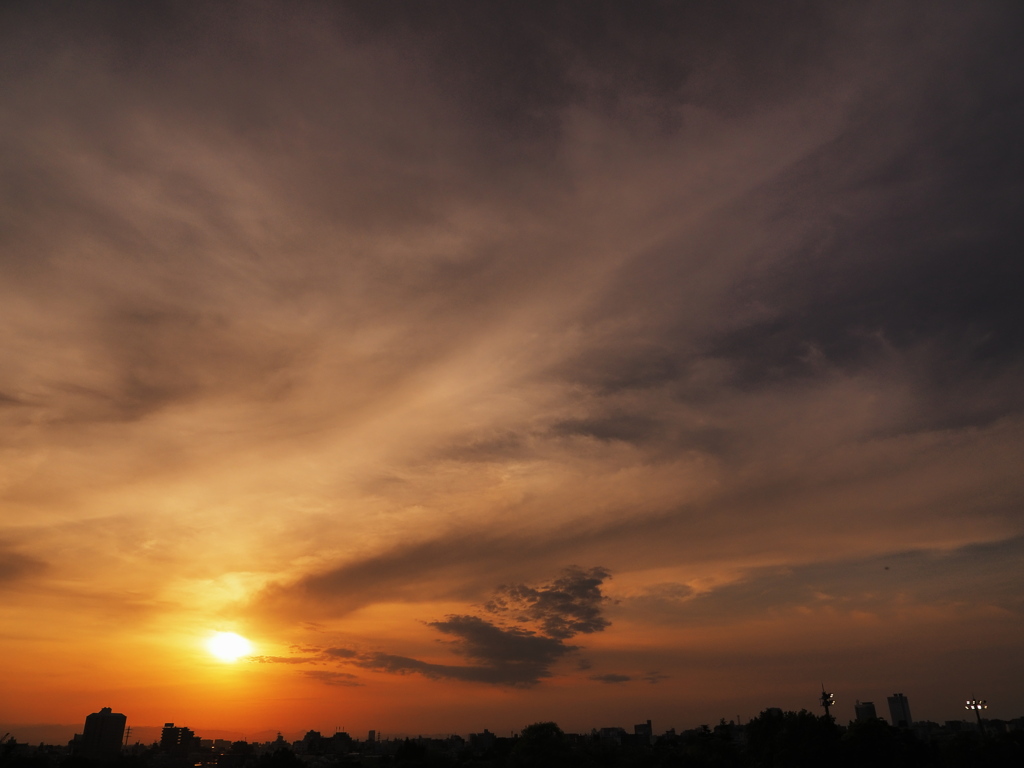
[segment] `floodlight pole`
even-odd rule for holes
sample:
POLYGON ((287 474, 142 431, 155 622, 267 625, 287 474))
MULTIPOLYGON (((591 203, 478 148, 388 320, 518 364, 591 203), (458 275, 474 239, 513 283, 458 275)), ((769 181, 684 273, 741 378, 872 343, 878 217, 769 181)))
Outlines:
POLYGON ((823 683, 822 685, 822 692, 820 698, 820 703, 824 708, 826 717, 831 717, 829 708, 835 704, 834 693, 826 692, 823 683))
POLYGON ((966 701, 965 709, 973 710, 976 716, 979 728, 979 732, 984 736, 985 732, 981 717, 981 711, 987 708, 987 702, 984 700, 971 699, 966 701))

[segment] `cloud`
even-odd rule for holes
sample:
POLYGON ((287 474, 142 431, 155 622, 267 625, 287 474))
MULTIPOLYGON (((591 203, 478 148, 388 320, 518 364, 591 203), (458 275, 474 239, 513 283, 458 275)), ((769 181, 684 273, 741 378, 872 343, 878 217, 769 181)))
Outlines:
POLYGON ((47 563, 34 557, 19 552, 0 540, 0 587, 7 585, 12 585, 36 574, 43 572, 47 567, 47 563))
MULTIPOLYGON (((283 583, 271 583, 243 609, 257 619, 345 615, 358 607, 383 599, 394 600, 417 596, 423 583, 436 584, 438 595, 471 599, 488 590, 484 579, 500 580, 510 571, 560 557, 563 552, 585 548, 588 541, 612 539, 622 530, 637 525, 616 522, 593 529, 570 525, 541 539, 531 532, 515 535, 506 533, 454 531, 446 535, 424 541, 397 544, 394 548, 283 583)), ((599 569, 581 572, 576 568, 554 583, 535 589, 521 585, 509 587, 494 596, 493 611, 520 609, 520 617, 546 624, 545 630, 564 632, 593 631, 599 624, 600 584, 608 575, 599 569)))
POLYGON ((608 674, 592 675, 587 679, 607 684, 619 684, 631 681, 633 679, 631 676, 613 673, 606 673, 608 674))
MULTIPOLYGON (((696 625, 772 619, 808 608, 896 613, 900 599, 940 606, 985 602, 994 614, 1019 616, 1009 575, 1021 571, 1013 540, 1021 534, 1024 369, 1020 195, 1020 19, 1012 4, 861 4, 511 3, 284 3, 118 4, 105 10, 26 4, 0 9, 0 232, 0 503, 5 513, 0 563, 4 596, 19 590, 11 625, 49 625, 34 609, 43 567, 54 612, 76 637, 100 616, 172 617, 183 625, 234 609, 268 635, 310 632, 300 658, 457 680, 531 686, 573 661, 586 633, 635 621, 669 650, 650 660, 597 659, 601 669, 677 671, 674 635, 696 625), (594 569, 534 582, 567 562, 601 563, 636 588, 614 605, 594 569), (428 626, 439 655, 411 648, 394 627, 410 616, 439 618, 428 626)), ((268 656, 265 664, 307 664, 268 656)))
POLYGON ((440 452, 441 457, 466 462, 502 462, 519 457, 525 457, 529 455, 529 449, 524 436, 507 431, 502 433, 491 435, 474 435, 461 440, 456 440, 440 452))
POLYGON ((551 675, 553 664, 580 648, 563 642, 576 634, 601 632, 611 624, 600 615, 600 606, 605 600, 600 589, 604 580, 611 576, 605 568, 596 567, 588 570, 572 567, 552 583, 538 587, 522 585, 500 587, 485 607, 491 613, 507 617, 518 622, 530 621, 538 627, 537 632, 517 626, 500 626, 489 620, 474 615, 450 615, 443 620, 428 622, 428 626, 454 639, 451 643, 452 651, 476 663, 469 665, 440 664, 381 652, 346 656, 357 666, 395 674, 414 672, 433 679, 448 679, 523 687, 533 686, 551 675))
POLYGON ((571 419, 553 424, 552 432, 559 435, 591 437, 599 440, 608 441, 616 440, 639 443, 646 442, 662 433, 663 425, 648 416, 611 413, 597 418, 571 419))
MULTIPOLYGON (((428 626, 451 639, 445 644, 454 653, 472 662, 464 665, 436 663, 384 652, 366 652, 344 647, 294 647, 312 655, 288 657, 261 656, 249 658, 255 662, 293 664, 336 662, 392 674, 418 673, 432 679, 448 679, 529 688, 552 675, 552 668, 559 660, 581 649, 564 641, 573 636, 603 631, 611 623, 601 615, 601 607, 606 601, 600 586, 611 576, 607 569, 599 567, 583 569, 574 566, 565 569, 561 576, 549 583, 534 587, 523 584, 499 587, 484 608, 490 615, 515 622, 513 626, 504 626, 486 618, 465 614, 452 614, 441 620, 426 622, 428 626), (531 624, 536 630, 523 627, 525 623, 531 624)), ((582 660, 579 669, 589 668, 589 664, 582 660)))
POLYGON ((591 633, 601 631, 610 624, 601 615, 601 605, 605 600, 600 588, 604 581, 610 577, 610 573, 602 568, 593 568, 587 571, 572 566, 552 583, 538 588, 520 584, 499 587, 494 598, 486 603, 485 608, 493 614, 510 615, 518 622, 534 622, 547 636, 562 639, 569 638, 579 633, 591 633))
POLYGON ((323 651, 323 654, 329 656, 337 658, 353 658, 357 656, 357 652, 351 649, 341 648, 328 648, 323 651))
POLYGON ((327 685, 347 687, 359 687, 364 684, 359 682, 357 676, 349 673, 325 670, 304 670, 304 675, 327 685))
POLYGON ((532 687, 543 679, 551 676, 550 665, 556 658, 575 649, 563 646, 553 653, 547 648, 523 648, 525 652, 540 651, 537 658, 520 658, 511 663, 503 663, 492 665, 457 665, 430 663, 413 658, 381 653, 372 654, 360 659, 358 666, 377 671, 394 674, 418 673, 430 679, 439 680, 446 679, 515 687, 532 687))
POLYGON ((696 626, 708 623, 742 621, 807 609, 816 609, 883 616, 900 614, 913 605, 941 611, 970 605, 985 606, 1024 616, 1024 602, 1015 584, 1004 575, 1024 567, 1024 536, 1003 540, 948 549, 905 550, 861 559, 839 559, 795 565, 755 568, 736 574, 726 583, 698 592, 688 585, 662 584, 647 588, 641 595, 622 598, 622 604, 655 621, 696 626))

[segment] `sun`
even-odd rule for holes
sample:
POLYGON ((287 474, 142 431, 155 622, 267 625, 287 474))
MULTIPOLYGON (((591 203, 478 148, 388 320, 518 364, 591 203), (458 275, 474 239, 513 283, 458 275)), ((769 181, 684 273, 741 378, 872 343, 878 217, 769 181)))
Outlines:
POLYGON ((247 639, 235 633, 229 632, 216 632, 212 638, 207 642, 207 649, 215 656, 225 662, 234 662, 241 657, 251 655, 253 648, 251 642, 247 639))

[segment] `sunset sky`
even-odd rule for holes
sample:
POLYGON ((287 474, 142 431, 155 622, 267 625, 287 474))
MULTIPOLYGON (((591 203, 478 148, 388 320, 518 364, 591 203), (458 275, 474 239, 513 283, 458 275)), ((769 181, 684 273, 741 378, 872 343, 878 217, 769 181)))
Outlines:
POLYGON ((836 693, 838 721, 852 720, 854 702, 905 692, 915 719, 961 719, 964 698, 987 698, 991 718, 1024 716, 1024 81, 1020 2, 902 2, 38 2, 0 9, 0 733, 39 723, 77 724, 106 705, 138 726, 172 722, 202 729, 399 733, 506 732, 546 719, 572 731, 653 720, 655 732, 753 715, 769 706, 815 709, 822 684, 836 693), (215 632, 234 632, 251 640, 252 655, 227 663, 206 649, 215 632))

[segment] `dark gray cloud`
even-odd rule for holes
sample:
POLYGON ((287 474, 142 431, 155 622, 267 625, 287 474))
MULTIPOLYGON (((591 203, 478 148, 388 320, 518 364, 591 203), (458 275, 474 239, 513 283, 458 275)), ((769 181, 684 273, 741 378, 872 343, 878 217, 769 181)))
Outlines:
POLYGON ((485 604, 485 608, 493 614, 509 616, 517 622, 532 622, 546 635, 553 638, 566 639, 580 633, 591 633, 604 630, 610 623, 601 616, 602 603, 606 601, 600 589, 603 583, 611 574, 604 568, 583 569, 572 567, 550 584, 537 587, 520 584, 499 587, 495 596, 485 604))
POLYGON ((523 584, 499 587, 485 607, 489 614, 516 622, 510 627, 479 616, 458 614, 426 624, 448 638, 446 645, 453 653, 469 660, 472 664, 440 664, 383 652, 369 652, 340 647, 298 649, 308 655, 289 657, 257 656, 250 659, 255 662, 296 664, 336 662, 394 674, 418 673, 433 679, 448 679, 522 687, 532 686, 552 675, 552 667, 563 658, 579 650, 579 646, 567 644, 566 640, 576 635, 603 631, 611 623, 600 614, 605 600, 600 587, 610 576, 609 570, 598 567, 583 569, 574 566, 564 570, 561 576, 549 583, 534 587, 523 584), (524 622, 532 625, 536 630, 523 627, 524 622))
MULTIPOLYGON (((524 659, 537 660, 546 664, 576 647, 563 645, 562 641, 574 633, 540 635, 518 627, 500 627, 483 618, 467 615, 452 615, 441 621, 428 623, 441 633, 457 638, 454 648, 456 652, 471 659, 498 666, 513 665, 524 659)), ((599 629, 604 628, 609 623, 603 622, 599 629)))
POLYGON ((527 687, 535 684, 548 675, 547 669, 543 664, 525 662, 514 667, 497 667, 469 665, 454 665, 430 663, 413 658, 383 653, 376 653, 361 658, 356 664, 364 668, 392 674, 418 673, 430 679, 439 680, 445 679, 484 683, 507 686, 522 686, 527 687))
POLYGON ((354 663, 359 666, 384 672, 401 674, 416 672, 433 679, 447 679, 522 687, 534 686, 552 674, 551 667, 562 658, 579 649, 557 639, 542 636, 516 628, 500 627, 478 617, 468 616, 451 616, 442 621, 429 624, 444 634, 457 638, 452 645, 453 652, 477 662, 471 665, 456 665, 431 663, 412 658, 383 653, 373 653, 362 656, 354 663))
POLYGON ((664 674, 657 671, 652 671, 643 676, 642 679, 652 685, 657 684, 665 680, 670 679, 670 675, 664 674))
MULTIPOLYGON (((608 562, 613 569, 626 569, 639 557, 647 567, 671 566, 685 561, 696 567, 717 552, 732 551, 756 558, 784 531, 789 549, 801 548, 801 562, 813 561, 819 549, 818 537, 834 530, 836 536, 848 538, 853 533, 874 540, 879 531, 899 530, 900 525, 916 525, 916 514, 932 521, 939 510, 955 519, 968 503, 980 513, 998 517, 1008 514, 1014 495, 984 494, 961 498, 958 484, 942 492, 943 482, 956 478, 940 463, 934 470, 930 461, 920 466, 917 457, 894 454, 887 472, 913 483, 926 482, 932 489, 915 510, 884 494, 873 496, 872 509, 865 510, 858 494, 863 493, 863 472, 872 470, 876 460, 870 452, 864 459, 847 453, 841 465, 820 464, 814 477, 787 467, 762 479, 756 475, 702 502, 645 512, 625 507, 618 513, 549 528, 543 534, 453 531, 434 539, 400 545, 293 581, 272 584, 241 609, 254 620, 278 623, 344 615, 379 600, 418 600, 424 584, 435 597, 487 603, 490 585, 561 559, 585 557, 608 562), (852 495, 836 514, 813 514, 813 525, 791 516, 791 507, 832 509, 846 494, 852 495)), ((566 591, 554 583, 490 596, 496 609, 506 600, 507 615, 543 623, 547 607, 563 602, 581 612, 578 621, 600 606, 582 599, 573 604, 576 587, 587 588, 589 574, 577 574, 578 581, 566 591)), ((689 586, 654 584, 646 600, 672 605, 692 596, 689 586)), ((553 614, 553 622, 574 620, 570 614, 553 614)), ((1002 477, 1001 464, 989 462, 995 477, 1002 477)), ((889 553, 899 548, 888 540, 880 550, 889 553)), ((750 609, 765 605, 752 598, 750 609)), ((966 453, 957 463, 970 460, 966 453)), ((882 475, 883 488, 890 481, 882 475)))
MULTIPOLYGON (((245 610, 251 611, 254 619, 304 615, 340 615, 384 597, 400 600, 404 594, 415 595, 424 583, 436 584, 440 595, 473 600, 489 593, 494 582, 535 564, 546 563, 571 551, 587 551, 589 543, 611 541, 625 529, 637 530, 636 525, 618 521, 610 525, 581 530, 575 524, 549 536, 468 533, 459 530, 435 539, 406 544, 321 572, 309 574, 294 582, 273 584, 261 592, 245 610)), ((496 596, 525 611, 520 615, 539 622, 549 621, 552 630, 558 621, 570 622, 561 629, 575 633, 574 625, 599 627, 600 584, 607 574, 602 568, 589 571, 573 570, 534 594, 525 586, 508 588, 526 590, 520 595, 496 596)))
MULTIPOLYGON (((258 615, 300 615, 308 610, 329 615, 342 614, 386 596, 393 597, 400 594, 411 582, 438 579, 471 563, 471 570, 493 560, 494 553, 508 549, 512 544, 499 541, 481 542, 478 537, 457 535, 400 546, 388 551, 303 577, 295 583, 270 585, 253 601, 252 612, 258 615)), ((455 584, 447 589, 462 589, 455 584)))
POLYGON ((0 407, 11 407, 25 404, 19 399, 0 392, 0 407))
POLYGON ((350 673, 326 670, 306 670, 302 673, 307 677, 314 679, 327 685, 347 687, 359 687, 364 684, 358 681, 358 677, 350 673))
POLYGON ((405 40, 414 33, 446 90, 457 94, 461 105, 481 124, 498 132, 494 140, 538 143, 560 128, 553 115, 568 104, 594 103, 606 114, 629 118, 644 107, 662 119, 665 129, 673 127, 669 105, 683 101, 725 111, 737 111, 761 100, 781 97, 785 91, 798 88, 830 50, 824 41, 834 37, 847 14, 797 3, 779 3, 769 12, 756 2, 730 5, 647 3, 624 8, 619 3, 571 1, 555 3, 531 2, 517 4, 460 2, 434 6, 380 7, 361 3, 345 6, 352 18, 363 22, 366 33, 405 40), (706 72, 718 66, 732 86, 727 94, 715 90, 706 72), (730 53, 723 57, 721 47, 727 44, 730 53))
POLYGON ((971 545, 948 550, 912 550, 857 560, 839 559, 796 566, 758 568, 730 583, 698 594, 688 585, 661 584, 648 589, 645 595, 625 599, 623 603, 634 607, 654 621, 683 624, 743 620, 804 607, 827 607, 846 612, 859 611, 882 615, 901 612, 907 605, 929 606, 939 610, 982 604, 1024 616, 1024 601, 1012 575, 1024 567, 1024 538, 1018 537, 997 542, 971 545))
POLYGON ((525 437, 509 430, 498 434, 488 435, 472 435, 463 440, 457 440, 440 451, 440 457, 466 462, 502 462, 519 457, 526 457, 531 454, 525 437))
POLYGON ((330 648, 324 649, 323 653, 328 656, 339 658, 353 658, 357 656, 357 652, 351 649, 343 648, 338 648, 330 648))
POLYGON ((572 567, 552 583, 537 588, 520 585, 500 588, 486 607, 490 613, 507 617, 519 622, 530 622, 539 628, 537 632, 517 626, 501 626, 489 620, 474 615, 450 615, 443 620, 428 622, 428 626, 453 639, 450 643, 451 651, 475 663, 468 665, 441 664, 380 652, 344 656, 357 666, 395 674, 418 673, 433 679, 448 679, 523 687, 533 686, 552 674, 552 668, 560 659, 580 649, 564 641, 577 634, 602 631, 611 624, 600 615, 600 606, 604 601, 600 586, 610 575, 607 570, 598 567, 587 570, 572 567))
POLYGON ((0 540, 0 586, 10 585, 42 572, 47 568, 47 564, 43 561, 20 552, 4 542, 0 540))
POLYGON ((582 527, 574 522, 539 535, 457 531, 424 541, 398 545, 384 551, 288 582, 272 583, 239 608, 254 621, 276 622, 344 615, 379 600, 418 600, 424 584, 430 584, 434 596, 486 602, 488 609, 536 623, 540 630, 575 633, 585 627, 596 632, 602 626, 600 585, 607 576, 605 569, 570 570, 562 577, 538 588, 515 583, 490 596, 495 582, 573 555, 616 557, 639 546, 655 562, 661 562, 669 551, 673 560, 679 544, 666 537, 663 542, 666 553, 646 543, 652 534, 667 537, 693 523, 697 512, 675 509, 627 518, 617 515, 582 527))
POLYGON ((606 673, 608 674, 592 675, 587 679, 607 684, 619 684, 631 681, 633 679, 631 676, 613 673, 606 673))
MULTIPOLYGON (((1005 77, 1019 24, 1010 21, 1008 5, 998 4, 989 15, 963 15, 948 4, 912 34, 949 40, 952 46, 924 64, 887 49, 892 61, 875 62, 880 69, 900 63, 901 83, 868 78, 842 129, 701 219, 698 227, 683 229, 624 262, 603 300, 594 304, 576 355, 559 361, 552 373, 596 394, 584 415, 562 423, 563 428, 628 440, 674 440, 674 445, 726 456, 744 439, 743 427, 689 429, 651 401, 621 422, 622 394, 662 389, 679 402, 695 406, 724 405, 747 392, 813 386, 836 376, 899 375, 909 382, 915 396, 878 426, 879 436, 926 430, 980 427, 1022 411, 1020 379, 1024 364, 1015 330, 1024 320, 1015 289, 1024 277, 1019 254, 1024 238, 1015 202, 1020 196, 1019 103, 1024 84, 1018 68, 1005 77)), ((845 43, 863 31, 845 9, 830 20, 844 17, 845 43)), ((878 19, 891 23, 911 11, 904 5, 878 19)), ((876 44, 893 31, 883 26, 870 33, 876 44)))
POLYGON ((610 441, 616 440, 630 442, 643 443, 660 436, 664 429, 663 423, 653 418, 643 415, 607 413, 606 415, 594 418, 572 419, 559 422, 553 425, 552 432, 557 435, 592 437, 599 440, 610 441))
MULTIPOLYGON (((675 384, 676 396, 691 402, 703 394, 692 379, 693 371, 710 360, 724 367, 717 398, 725 391, 799 385, 841 372, 852 374, 889 369, 895 360, 907 367, 918 395, 915 405, 887 427, 895 431, 984 425, 1021 409, 1019 380, 1024 364, 1015 330, 1024 320, 1015 289, 1024 276, 1018 254, 1024 245, 1024 231, 1014 203, 1020 196, 1020 112, 1013 107, 1024 93, 1024 76, 1003 76, 1016 25, 999 28, 1000 5, 991 18, 964 28, 965 35, 978 35, 977 56, 958 46, 956 55, 909 71, 904 96, 863 101, 844 131, 705 219, 701 225, 719 248, 733 245, 729 230, 738 220, 761 231, 745 244, 742 267, 730 278, 712 322, 694 329, 691 304, 680 300, 686 280, 700 279, 711 257, 691 231, 629 261, 593 317, 607 329, 609 316, 621 315, 629 336, 596 337, 594 351, 583 350, 578 364, 564 373, 606 395, 627 388, 675 384), (659 307, 659 312, 642 312, 640 302, 659 307)), ((955 16, 946 5, 938 20, 944 36, 952 36, 955 16)), ((720 255, 721 270, 729 270, 728 257, 720 255)))

